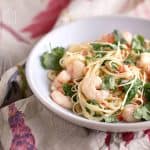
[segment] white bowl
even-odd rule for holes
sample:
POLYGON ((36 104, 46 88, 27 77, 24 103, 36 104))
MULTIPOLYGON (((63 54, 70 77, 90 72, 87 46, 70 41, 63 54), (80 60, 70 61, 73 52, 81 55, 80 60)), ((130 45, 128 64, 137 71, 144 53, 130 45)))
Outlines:
POLYGON ((65 47, 71 44, 75 43, 79 43, 85 41, 94 40, 100 37, 102 34, 111 32, 115 29, 132 32, 134 34, 141 34, 150 39, 150 31, 149 29, 150 25, 150 21, 145 21, 147 20, 126 17, 110 16, 100 17, 89 18, 81 20, 76 21, 69 24, 56 29, 44 36, 33 49, 28 58, 26 66, 26 74, 28 83, 36 97, 49 109, 61 117, 75 124, 85 127, 98 130, 116 132, 137 131, 150 128, 150 121, 146 121, 133 123, 112 123, 98 122, 81 117, 66 109, 56 104, 50 97, 49 85, 50 83, 47 77, 47 71, 43 69, 40 63, 40 57, 45 51, 50 50, 49 46, 50 42, 52 47, 59 46, 63 46, 65 47))

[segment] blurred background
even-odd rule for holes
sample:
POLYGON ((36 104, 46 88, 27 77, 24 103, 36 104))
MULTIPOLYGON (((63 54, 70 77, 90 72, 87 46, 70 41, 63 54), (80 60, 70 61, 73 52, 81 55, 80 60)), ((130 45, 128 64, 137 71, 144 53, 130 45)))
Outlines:
POLYGON ((26 58, 30 50, 40 37, 52 29, 56 25, 54 24, 60 25, 80 18, 92 16, 109 15, 127 15, 139 17, 150 18, 150 1, 148 0, 88 0, 36 0, 36 2, 32 0, 12 0, 14 1, 6 0, 0 0, 0 66, 2 66, 0 69, 0 75, 7 69, 11 66, 26 58))

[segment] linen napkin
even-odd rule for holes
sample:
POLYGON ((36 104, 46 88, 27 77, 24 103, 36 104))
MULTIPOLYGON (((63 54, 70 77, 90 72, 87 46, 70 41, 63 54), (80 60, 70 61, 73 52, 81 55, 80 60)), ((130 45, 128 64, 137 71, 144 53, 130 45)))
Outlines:
POLYGON ((149 150, 150 148, 150 129, 138 132, 114 133, 92 130, 74 125, 60 118, 44 107, 36 98, 32 93, 26 81, 26 78, 24 74, 25 65, 25 61, 18 64, 18 62, 27 56, 32 46, 38 41, 41 36, 51 30, 62 9, 64 9, 56 23, 56 27, 81 18, 93 16, 116 14, 128 15, 150 19, 150 1, 148 0, 105 0, 106 1, 98 0, 76 0, 72 1, 68 0, 61 0, 57 1, 53 0, 37 0, 36 3, 29 0, 15 0, 11 2, 7 0, 1 0, 1 5, 0 9, 3 13, 0 22, 0 75, 7 69, 17 63, 18 65, 15 66, 6 71, 1 78, 0 85, 0 107, 1 105, 0 114, 0 149, 9 150, 37 150, 35 149, 44 150, 106 150, 149 150), (12 18, 16 18, 13 21, 12 18))

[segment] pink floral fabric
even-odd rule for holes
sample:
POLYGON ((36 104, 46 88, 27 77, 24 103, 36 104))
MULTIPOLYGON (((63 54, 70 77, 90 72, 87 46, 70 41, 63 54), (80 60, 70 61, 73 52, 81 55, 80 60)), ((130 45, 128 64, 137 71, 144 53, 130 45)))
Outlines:
POLYGON ((40 38, 43 35, 57 26, 82 18, 93 16, 119 14, 145 18, 150 20, 150 1, 148 0, 105 0, 106 1, 98 0, 36 0, 36 2, 31 0, 16 0, 12 1, 6 0, 1 0, 0 3, 0 74, 1 78, 0 83, 0 149, 9 150, 37 150, 35 149, 44 150, 77 150, 75 149, 82 150, 84 149, 89 150, 139 150, 150 150, 150 129, 143 131, 137 132, 115 133, 96 131, 80 127, 72 124, 60 118, 48 110, 35 98, 26 82, 24 74, 25 62, 19 63, 19 66, 11 67, 25 59, 33 46, 40 38), (9 68, 8 72, 4 72, 9 68))

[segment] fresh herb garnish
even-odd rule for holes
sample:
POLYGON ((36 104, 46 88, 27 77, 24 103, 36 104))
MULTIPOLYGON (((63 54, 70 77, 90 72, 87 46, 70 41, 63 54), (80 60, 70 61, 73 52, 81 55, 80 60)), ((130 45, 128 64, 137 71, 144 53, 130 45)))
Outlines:
MULTIPOLYGON (((130 103, 130 101, 134 98, 137 93, 137 91, 142 89, 143 85, 143 82, 141 80, 137 79, 133 84, 132 87, 128 93, 126 100, 126 104, 130 103)), ((125 85, 123 88, 124 91, 127 92, 131 85, 132 84, 127 84, 129 85, 125 85)))
POLYGON ((95 60, 97 58, 101 58, 107 53, 103 50, 114 49, 114 46, 110 44, 106 44, 96 43, 91 43, 92 47, 93 47, 93 51, 95 55, 94 56, 95 60))
POLYGON ((134 114, 133 114, 135 118, 139 120, 143 119, 144 120, 148 120, 146 121, 150 120, 150 103, 149 103, 145 104, 145 105, 140 107, 135 110, 134 114))
POLYGON ((135 53, 139 54, 147 50, 145 48, 144 46, 145 44, 144 37, 140 35, 136 35, 132 40, 132 49, 133 49, 135 53))
POLYGON ((144 88, 144 95, 147 100, 150 100, 150 82, 146 82, 148 83, 145 83, 144 88))
POLYGON ((124 63, 130 65, 128 64, 132 65, 135 65, 136 63, 136 59, 135 61, 131 55, 129 55, 125 61, 124 62, 124 63))
POLYGON ((114 62, 112 63, 111 64, 113 70, 118 70, 118 64, 114 62))
POLYGON ((92 56, 93 57, 87 56, 85 57, 86 63, 86 64, 90 64, 89 63, 96 60, 96 57, 92 56))
POLYGON ((113 49, 117 47, 111 44, 103 43, 104 44, 100 43, 91 43, 92 47, 93 47, 94 51, 103 51, 105 49, 113 49))
POLYGON ((75 92, 73 91, 72 90, 73 84, 64 83, 62 87, 63 87, 63 90, 66 96, 68 96, 72 97, 75 92))
POLYGON ((91 110, 87 107, 85 107, 86 111, 89 113, 91 113, 91 110))
POLYGON ((113 32, 114 38, 114 44, 122 43, 121 44, 127 43, 127 42, 120 32, 118 30, 114 30, 113 32))
POLYGON ((63 57, 64 53, 64 48, 62 47, 56 47, 55 49, 54 47, 50 53, 48 52, 44 52, 42 56, 41 57, 41 62, 42 66, 46 69, 51 69, 57 71, 61 70, 62 69, 59 63, 59 60, 63 57))
POLYGON ((103 89, 106 89, 115 90, 116 88, 115 78, 114 77, 110 75, 106 75, 105 77, 104 75, 102 86, 103 89))
POLYGON ((87 103, 90 104, 95 105, 99 105, 99 103, 95 100, 88 100, 87 103))

